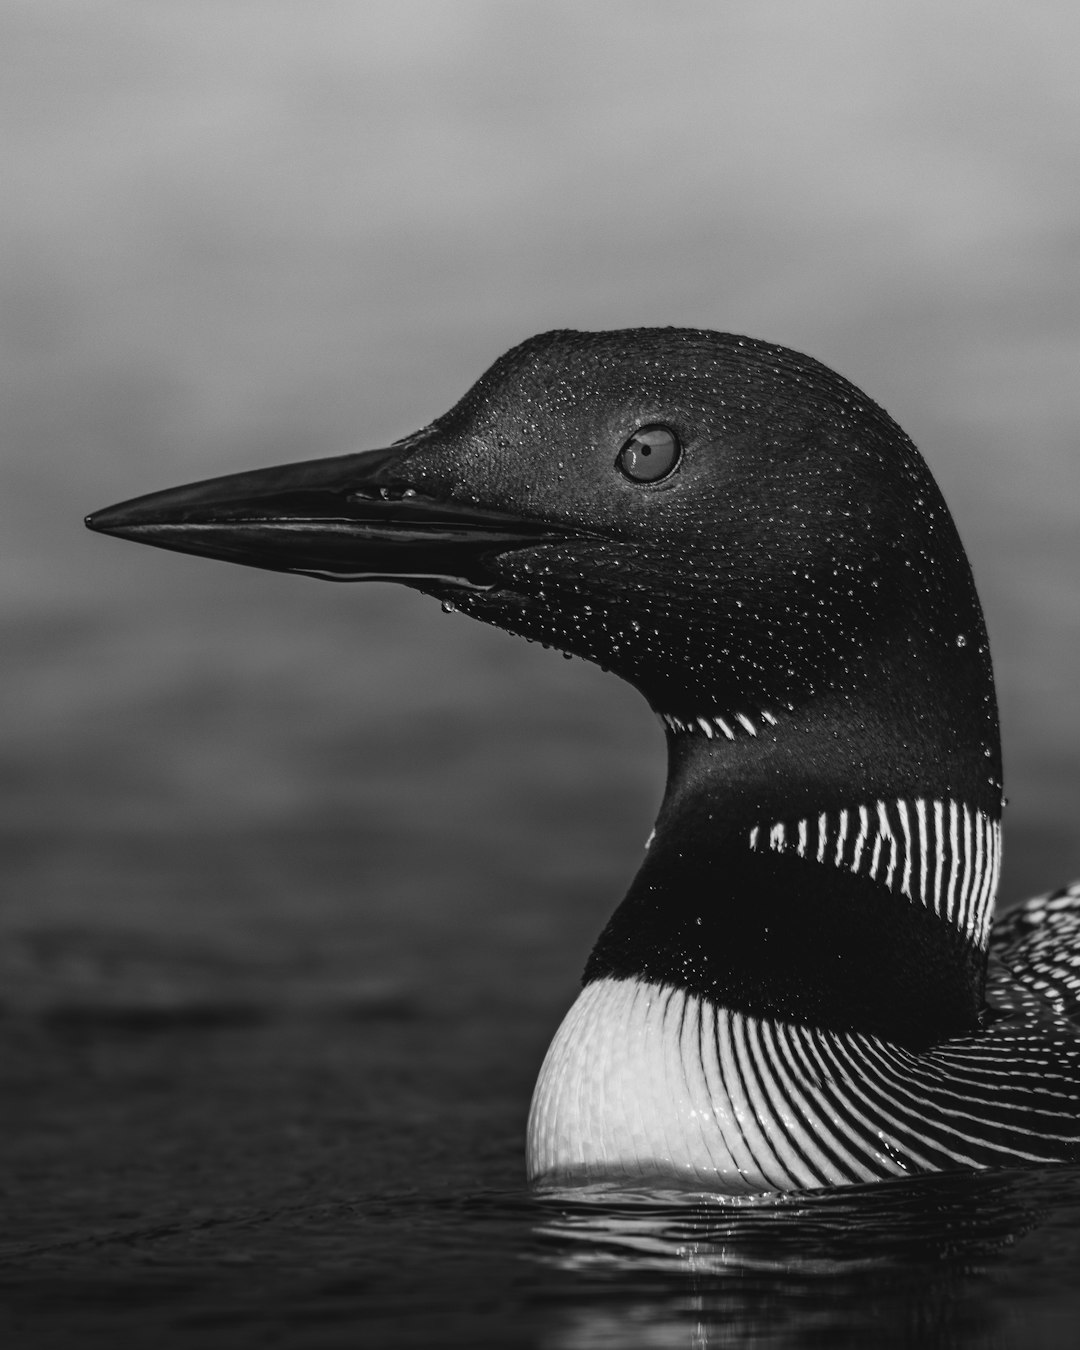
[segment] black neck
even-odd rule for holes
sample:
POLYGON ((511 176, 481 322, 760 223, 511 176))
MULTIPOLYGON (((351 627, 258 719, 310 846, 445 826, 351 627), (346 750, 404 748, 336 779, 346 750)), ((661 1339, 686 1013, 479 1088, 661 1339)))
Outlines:
POLYGON ((599 938, 586 968, 585 980, 635 977, 659 984, 671 984, 750 1015, 876 1035, 913 1047, 976 1029, 982 1000, 986 958, 949 922, 868 880, 787 854, 748 851, 742 839, 719 838, 706 845, 667 837, 657 840, 626 897, 599 938))
POLYGON ((972 749, 970 731, 986 738, 985 713, 978 708, 971 728, 944 699, 914 707, 911 683, 901 691, 884 678, 873 695, 836 697, 779 714, 775 725, 751 717, 756 736, 728 717, 735 739, 684 730, 669 733, 669 779, 652 845, 630 891, 601 935, 584 974, 587 981, 608 976, 674 984, 748 1014, 874 1034, 914 1047, 976 1029, 982 1004, 986 954, 964 929, 885 881, 884 865, 876 878, 851 868, 851 844, 842 866, 835 865, 833 840, 823 863, 809 847, 803 852, 751 846, 751 830, 847 810, 854 820, 861 805, 876 815, 880 801, 913 803, 958 802, 995 823, 1000 813, 999 763, 972 749))

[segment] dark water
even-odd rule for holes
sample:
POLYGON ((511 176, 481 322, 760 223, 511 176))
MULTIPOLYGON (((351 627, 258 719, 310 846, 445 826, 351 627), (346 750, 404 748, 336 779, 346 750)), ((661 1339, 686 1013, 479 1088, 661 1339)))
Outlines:
POLYGON ((16 1181, 7 1188, 1 1282, 10 1344, 131 1344, 194 1345, 533 1345, 554 1347, 867 1345, 1071 1346, 1080 1312, 1080 1171, 1067 1169, 951 1176, 747 1205, 690 1197, 597 1192, 532 1196, 520 1185, 520 1116, 528 1081, 521 1062, 536 1032, 523 1000, 363 1001, 355 996, 266 1019, 240 1000, 183 1011, 52 1018, 47 1028, 8 1030, 5 1045, 5 1156, 16 1181))
POLYGON ((8 1022, 4 1043, 5 1230, 0 1278, 10 1344, 145 1344, 144 1335, 163 1345, 534 1345, 559 1347, 865 1345, 1052 1346, 1073 1344, 1080 1310, 1080 1170, 1067 1169, 950 1176, 750 1204, 687 1196, 595 1191, 531 1196, 521 1184, 520 1133, 538 1027, 528 998, 484 988, 469 997, 354 989, 303 998, 295 986, 287 1010, 255 997, 238 968, 217 995, 167 1007, 60 1008, 33 1024, 8 1022))
POLYGON ((387 587, 336 588, 143 551, 81 531, 82 514, 124 496, 233 469, 386 443, 442 412, 501 350, 540 328, 676 323, 748 332, 813 352, 881 400, 923 447, 958 519, 987 609, 1003 714, 1007 787, 1003 904, 1080 875, 1080 395, 1076 351, 1080 192, 1080 21, 1071 0, 1020 8, 900 3, 462 3, 247 0, 120 6, 89 0, 0 3, 3 207, 0 211, 0 1013, 0 1314, 5 1345, 1070 1346, 1078 1342, 1079 1178, 1073 1170, 944 1179, 747 1208, 697 1207, 684 1197, 530 1197, 521 1180, 525 1114, 535 1072, 595 936, 634 872, 663 780, 662 736, 636 695, 590 668, 526 646, 387 587))
POLYGON ((738 1207, 679 1195, 531 1195, 522 1183, 524 1119, 536 1069, 593 937, 634 866, 660 783, 661 736, 634 695, 577 662, 568 664, 388 589, 359 590, 240 573, 192 607, 177 599, 170 618, 145 608, 124 622, 35 626, 38 678, 101 661, 112 670, 80 717, 20 744, 9 732, 7 765, 20 790, 5 829, 4 1019, 0 1022, 0 1154, 4 1159, 0 1300, 9 1344, 313 1345, 767 1346, 824 1345, 1069 1346, 1080 1314, 1080 1172, 1070 1169, 944 1177, 738 1207), (417 623, 427 637, 426 659, 407 636, 417 623), (413 699, 402 707, 395 686, 411 678, 413 699), (133 661, 143 642, 164 656, 133 661))

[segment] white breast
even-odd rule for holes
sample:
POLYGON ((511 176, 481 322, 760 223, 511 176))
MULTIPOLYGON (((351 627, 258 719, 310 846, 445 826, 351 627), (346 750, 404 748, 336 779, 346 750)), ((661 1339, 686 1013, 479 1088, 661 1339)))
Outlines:
POLYGON ((852 1115, 861 1116, 851 1074, 819 1055, 815 1034, 730 1012, 680 990, 637 981, 605 979, 588 984, 568 1013, 548 1050, 533 1096, 528 1129, 529 1179, 561 1182, 609 1179, 674 1181, 700 1189, 737 1193, 812 1188, 922 1170, 878 1124, 863 1117, 858 1147, 852 1137, 852 1115), (841 1100, 825 1104, 834 1089, 841 1100))

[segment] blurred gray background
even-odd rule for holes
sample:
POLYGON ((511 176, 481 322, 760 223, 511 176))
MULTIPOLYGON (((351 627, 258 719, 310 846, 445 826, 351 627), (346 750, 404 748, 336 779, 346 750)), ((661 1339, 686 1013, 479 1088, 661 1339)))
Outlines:
POLYGON ((641 699, 617 682, 385 586, 340 587, 144 550, 83 531, 82 515, 122 497, 246 467, 382 445, 441 414, 504 348, 543 328, 677 324, 741 331, 803 349, 840 370, 885 406, 922 447, 955 513, 981 588, 996 659, 1009 791, 1004 902, 1080 875, 1080 379, 1080 9, 1069 0, 1029 4, 773 0, 559 3, 204 0, 4 0, 0 5, 0 289, 4 382, 0 422, 0 632, 3 641, 0 773, 5 1001, 58 1014, 106 1004, 184 1005, 269 986, 311 1000, 333 985, 363 1003, 434 985, 535 987, 547 1024, 569 997, 592 938, 632 875, 662 787, 663 739, 641 699))

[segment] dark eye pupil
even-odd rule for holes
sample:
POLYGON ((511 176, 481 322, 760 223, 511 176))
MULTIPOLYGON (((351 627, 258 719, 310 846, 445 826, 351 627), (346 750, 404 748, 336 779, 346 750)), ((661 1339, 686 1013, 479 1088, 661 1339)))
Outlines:
POLYGON ((669 428, 661 425, 651 425, 639 429, 628 439, 619 452, 616 463, 621 472, 631 481, 644 483, 657 481, 672 472, 679 460, 680 448, 677 437, 669 428))

